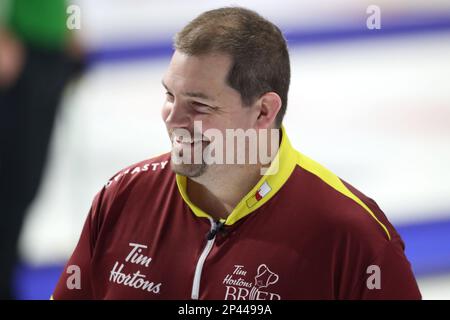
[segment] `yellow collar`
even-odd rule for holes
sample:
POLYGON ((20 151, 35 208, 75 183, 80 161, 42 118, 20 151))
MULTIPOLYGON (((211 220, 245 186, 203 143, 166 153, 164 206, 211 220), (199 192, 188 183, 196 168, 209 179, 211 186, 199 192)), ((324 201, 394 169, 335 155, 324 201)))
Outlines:
MULTIPOLYGON (((243 197, 226 219, 220 219, 227 225, 231 225, 253 212, 270 200, 281 188, 290 176, 294 169, 298 161, 298 153, 292 147, 283 127, 281 128, 282 140, 277 155, 266 173, 248 194, 243 197)), ((197 217, 211 218, 211 216, 191 202, 186 192, 187 177, 176 174, 176 179, 177 185, 183 199, 197 217)))

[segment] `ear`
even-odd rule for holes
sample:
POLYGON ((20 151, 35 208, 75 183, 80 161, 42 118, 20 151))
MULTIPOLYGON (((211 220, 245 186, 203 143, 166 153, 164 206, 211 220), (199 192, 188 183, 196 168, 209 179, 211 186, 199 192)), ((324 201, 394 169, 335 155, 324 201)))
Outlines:
POLYGON ((262 129, 272 128, 275 127, 275 123, 276 117, 281 108, 282 102, 280 97, 277 93, 273 92, 267 92, 258 99, 256 103, 258 104, 259 108, 259 113, 256 122, 257 128, 262 129))

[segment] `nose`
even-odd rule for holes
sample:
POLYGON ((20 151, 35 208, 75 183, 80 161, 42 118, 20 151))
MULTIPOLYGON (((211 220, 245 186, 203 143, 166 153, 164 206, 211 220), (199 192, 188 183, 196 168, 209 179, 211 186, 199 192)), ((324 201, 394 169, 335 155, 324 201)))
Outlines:
POLYGON ((163 108, 163 112, 162 113, 164 122, 168 128, 182 128, 189 127, 190 123, 191 123, 189 114, 183 106, 179 103, 175 103, 170 104, 166 104, 163 108))

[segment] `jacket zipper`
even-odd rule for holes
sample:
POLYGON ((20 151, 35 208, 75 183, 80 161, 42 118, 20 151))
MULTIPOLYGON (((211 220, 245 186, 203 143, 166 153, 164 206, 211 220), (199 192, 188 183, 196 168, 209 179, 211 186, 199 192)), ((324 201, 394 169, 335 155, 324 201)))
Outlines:
MULTIPOLYGON (((215 233, 212 239, 208 240, 203 250, 203 251, 198 260, 195 271, 193 283, 191 297, 192 299, 197 300, 199 299, 199 295, 201 276, 203 268, 205 261, 211 250, 214 244, 215 240, 215 233)), ((216 226, 214 220, 211 218, 207 218, 210 220, 211 226, 211 232, 213 231, 216 226)))

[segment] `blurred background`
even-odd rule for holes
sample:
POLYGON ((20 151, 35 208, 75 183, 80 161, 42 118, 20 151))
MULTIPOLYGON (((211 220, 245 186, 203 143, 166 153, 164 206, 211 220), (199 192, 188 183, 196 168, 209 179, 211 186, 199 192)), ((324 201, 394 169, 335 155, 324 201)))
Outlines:
MULTIPOLYGON (((291 56, 292 79, 285 126, 295 147, 333 171, 377 202, 406 241, 406 253, 412 265, 425 299, 450 299, 450 2, 446 0, 417 1, 411 0, 346 0, 211 1, 86 0, 70 1, 80 9, 80 29, 68 33, 66 25, 68 3, 61 0, 0 0, 0 81, 0 122, 3 136, 0 162, 3 203, 16 198, 9 183, 24 175, 19 191, 33 185, 21 208, 0 207, 1 233, 18 233, 18 263, 13 267, 14 296, 19 299, 48 299, 65 263, 75 246, 94 195, 113 174, 127 165, 169 151, 169 142, 159 113, 165 96, 160 81, 170 59, 172 38, 186 23, 205 10, 227 5, 239 5, 255 10, 279 26, 286 35, 291 56), (17 97, 32 97, 31 105, 43 104, 43 95, 52 96, 47 119, 41 120, 41 110, 15 127, 20 132, 28 132, 29 149, 16 153, 29 160, 28 165, 12 157, 19 138, 6 129, 11 127, 6 98, 18 86, 17 97), (368 29, 366 22, 371 13, 366 12, 369 5, 376 5, 381 11, 381 29, 368 29), (16 210, 24 213, 23 223, 16 221, 17 229, 11 229, 6 217, 16 210), (39 9, 44 3, 53 3, 53 8, 39 9), (13 10, 16 24, 8 23, 13 10), (27 176, 35 177, 28 183, 27 176)), ((2 250, 8 250, 8 244, 2 240, 2 250)))

